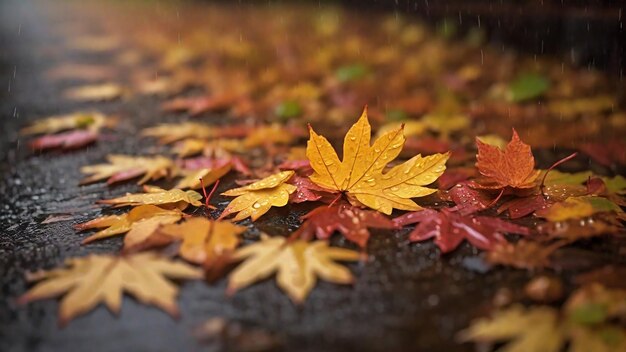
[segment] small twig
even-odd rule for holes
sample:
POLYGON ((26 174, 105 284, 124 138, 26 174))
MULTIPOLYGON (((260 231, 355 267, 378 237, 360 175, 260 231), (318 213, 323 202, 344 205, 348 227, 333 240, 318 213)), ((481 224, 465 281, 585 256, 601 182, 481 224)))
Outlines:
POLYGON ((499 200, 503 194, 505 189, 503 188, 502 188, 498 196, 483 209, 487 209, 496 204, 499 200))
POLYGON ((339 193, 337 197, 334 199, 333 200, 328 206, 329 207, 333 206, 341 197, 343 194, 344 193, 339 193))
POLYGON ((200 181, 205 199, 205 207, 208 209, 215 209, 217 208, 209 204, 211 198, 218 186, 220 181, 219 179, 215 182, 213 187, 211 191, 207 194, 203 179, 204 178, 199 178, 200 181))

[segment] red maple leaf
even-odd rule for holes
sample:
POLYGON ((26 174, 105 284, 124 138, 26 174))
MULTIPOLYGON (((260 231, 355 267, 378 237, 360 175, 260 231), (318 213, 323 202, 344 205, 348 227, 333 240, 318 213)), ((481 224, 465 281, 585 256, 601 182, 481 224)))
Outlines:
POLYGON ((476 247, 483 250, 492 250, 497 243, 505 243, 504 232, 522 235, 530 235, 530 230, 526 227, 520 226, 495 217, 464 215, 446 208, 439 211, 429 209, 405 214, 393 220, 397 225, 402 226, 419 223, 410 234, 409 241, 414 242, 423 241, 435 237, 435 243, 444 254, 457 248, 464 239, 476 247))
POLYGON ((502 189, 506 187, 521 189, 532 188, 536 186, 535 181, 539 175, 540 171, 535 169, 535 161, 530 146, 521 141, 514 128, 512 138, 503 151, 497 147, 481 142, 477 137, 476 144, 478 149, 476 166, 480 174, 485 177, 477 182, 477 186, 481 188, 498 189, 502 189))
POLYGON ((327 239, 336 231, 340 232, 350 241, 354 242, 362 248, 365 248, 369 239, 370 235, 368 228, 395 229, 400 228, 393 221, 382 214, 375 211, 361 209, 345 203, 340 203, 329 206, 324 205, 317 208, 302 217, 303 223, 296 233, 301 238, 309 239, 315 236, 319 239, 327 239))

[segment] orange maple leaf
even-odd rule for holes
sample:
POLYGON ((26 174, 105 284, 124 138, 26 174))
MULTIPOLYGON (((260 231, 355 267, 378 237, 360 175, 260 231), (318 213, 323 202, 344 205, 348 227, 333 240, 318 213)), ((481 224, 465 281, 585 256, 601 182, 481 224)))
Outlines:
POLYGON ((540 171, 535 169, 535 161, 530 146, 522 142, 514 128, 513 130, 512 139, 503 150, 497 147, 485 143, 476 138, 476 144, 478 149, 476 166, 478 170, 484 178, 478 182, 481 188, 501 189, 506 187, 519 188, 531 188, 536 186, 536 180, 539 175, 540 171))

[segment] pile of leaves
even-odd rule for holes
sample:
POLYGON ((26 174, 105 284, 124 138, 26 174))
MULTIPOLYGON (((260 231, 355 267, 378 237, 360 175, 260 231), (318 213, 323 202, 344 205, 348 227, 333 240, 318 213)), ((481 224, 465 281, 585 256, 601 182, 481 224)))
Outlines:
MULTIPOLYGON (((483 68, 500 59, 496 51, 480 49, 472 41, 432 34, 426 27, 401 20, 385 20, 367 40, 351 31, 361 20, 351 19, 342 28, 330 19, 315 24, 311 40, 286 40, 280 35, 309 24, 300 12, 285 12, 281 26, 264 20, 261 26, 257 12, 236 13, 246 36, 222 32, 219 25, 234 19, 229 10, 216 6, 209 28, 191 13, 179 33, 189 36, 174 46, 173 32, 146 30, 138 23, 121 20, 105 22, 112 37, 76 39, 67 46, 75 51, 118 52, 113 67, 56 68, 49 73, 49 79, 122 80, 119 66, 131 67, 133 82, 88 84, 63 93, 64 98, 91 102, 150 94, 161 96, 163 112, 177 111, 200 118, 208 112, 223 112, 230 117, 228 125, 187 120, 143 129, 141 137, 156 140, 163 152, 140 155, 108 155, 105 162, 82 166, 83 184, 103 182, 110 186, 137 179, 138 192, 98 201, 108 214, 76 225, 84 246, 116 236, 124 236, 121 253, 95 254, 69 260, 63 267, 30 275, 29 280, 38 282, 18 300, 23 303, 62 295, 58 320, 63 324, 103 303, 113 312, 119 312, 123 292, 176 316, 178 286, 168 279, 204 280, 209 284, 226 276, 230 295, 271 276, 295 304, 303 303, 319 279, 346 286, 358 280, 345 262, 377 260, 367 256, 370 229, 378 228, 386 235, 408 226, 407 244, 432 240, 442 256, 466 242, 480 251, 484 264, 541 272, 560 268, 554 254, 593 238, 617 237, 623 233, 626 179, 615 172, 624 164, 623 141, 599 141, 604 133, 624 131, 623 114, 600 74, 552 65, 534 64, 525 56, 498 62, 498 73, 483 68), (287 236, 251 232, 257 218, 276 216, 274 209, 307 202, 312 205, 296 230, 287 236), (572 173, 560 171, 583 159, 576 152, 538 168, 531 146, 545 147, 546 143, 584 152, 603 166, 601 175, 591 171, 572 173), (342 235, 348 242, 343 248, 329 245, 329 238, 342 235), (353 125, 351 116, 368 101, 377 105, 366 107, 353 125), (388 35, 400 39, 391 46, 378 45, 388 35), (338 155, 339 131, 350 124, 338 155), (229 204, 213 203, 217 189, 229 204), (205 93, 197 96, 187 94, 192 87, 205 93), (522 127, 525 142, 511 125, 522 127), (152 72, 165 72, 155 79, 152 72)), ((624 292, 603 278, 580 286, 558 310, 558 299, 547 306, 525 308, 515 305, 497 312, 491 320, 480 320, 460 335, 460 340, 490 342, 513 339, 511 350, 529 351, 544 343, 547 351, 558 351, 568 340, 574 352, 601 345, 612 351, 624 345, 624 292)), ((45 118, 24 129, 23 134, 40 135, 30 143, 35 150, 76 148, 108 138, 101 131, 116 128, 114 118, 94 111, 45 118)))

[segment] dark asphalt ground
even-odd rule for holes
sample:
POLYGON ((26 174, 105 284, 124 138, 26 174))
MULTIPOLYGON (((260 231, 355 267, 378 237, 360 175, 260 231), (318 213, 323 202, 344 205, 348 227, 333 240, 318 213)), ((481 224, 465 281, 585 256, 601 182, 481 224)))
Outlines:
MULTIPOLYGON (((76 234, 71 225, 112 212, 93 205, 95 201, 139 189, 132 182, 110 188, 101 183, 78 187, 80 166, 102 162, 109 153, 139 154, 155 145, 153 141, 135 138, 138 130, 165 121, 180 121, 185 117, 160 113, 157 97, 102 103, 72 103, 59 99, 59 91, 74 82, 53 83, 42 78, 42 72, 56 64, 77 58, 68 54, 51 51, 49 55, 33 49, 53 45, 58 40, 47 31, 46 18, 27 2, 4 1, 0 9, 0 351, 166 351, 233 350, 217 343, 199 344, 191 333, 197 326, 213 316, 276 333, 283 342, 282 349, 289 351, 470 351, 473 347, 456 344, 452 337, 474 317, 484 314, 491 298, 499 287, 508 287, 517 293, 533 274, 522 270, 494 269, 482 274, 476 251, 466 244, 452 254, 440 257, 432 242, 408 245, 404 243, 408 230, 397 232, 375 231, 370 243, 368 263, 350 265, 357 279, 353 288, 320 282, 302 307, 294 306, 271 280, 259 283, 229 298, 224 294, 226 279, 209 286, 203 282, 183 283, 179 300, 182 316, 178 322, 157 309, 145 306, 128 297, 124 299, 121 316, 115 317, 102 306, 72 322, 64 330, 56 326, 57 300, 40 301, 21 308, 14 300, 28 288, 23 275, 28 270, 54 267, 67 258, 93 253, 114 253, 121 248, 121 237, 81 246, 80 241, 87 233, 76 234), (122 116, 122 122, 110 141, 72 152, 31 153, 17 134, 17 129, 32 120, 59 113, 68 113, 82 108, 93 108, 122 116), (49 215, 70 214, 73 220, 41 225, 49 215)), ((298 218, 306 209, 302 207, 290 207, 271 211, 249 228, 248 239, 258 238, 259 229, 275 235, 285 235, 298 226, 298 218)), ((614 253, 618 247, 607 241, 590 241, 573 250, 582 255, 585 266, 619 259, 614 253), (601 250, 607 251, 605 255, 594 254, 601 250)), ((83 58, 95 62, 107 62, 105 55, 83 58)), ((232 187, 232 180, 224 180, 219 190, 232 187)), ((200 121, 216 121, 220 116, 203 116, 200 121)), ((566 279, 581 268, 560 273, 566 279)), ((342 239, 335 239, 333 244, 348 246, 342 239)), ((225 199, 217 198, 223 207, 225 199)))

